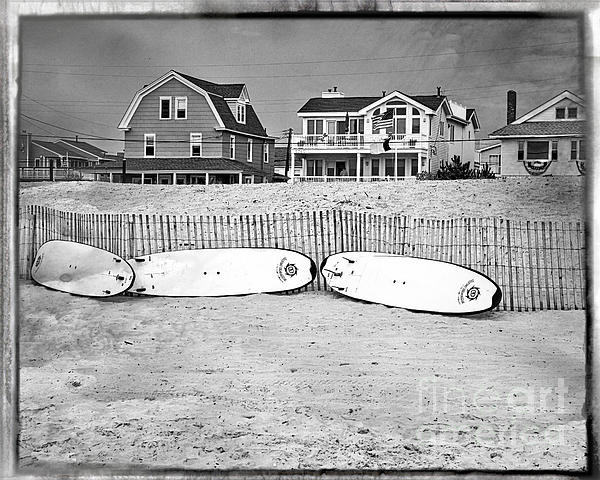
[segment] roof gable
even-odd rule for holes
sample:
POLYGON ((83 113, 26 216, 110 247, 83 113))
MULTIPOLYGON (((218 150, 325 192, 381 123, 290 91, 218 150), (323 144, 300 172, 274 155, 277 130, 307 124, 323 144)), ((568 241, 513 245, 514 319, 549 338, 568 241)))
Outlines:
POLYGON ((415 98, 407 95, 397 90, 395 90, 387 95, 379 98, 378 100, 368 105, 367 105, 358 112, 360 114, 365 114, 369 111, 383 105, 392 100, 397 99, 401 100, 416 107, 419 107, 424 110, 426 114, 431 114, 435 113, 435 111, 415 98))
POLYGON ((549 100, 543 104, 537 107, 513 121, 511 124, 519 124, 530 121, 536 121, 536 117, 554 106, 563 100, 567 99, 583 107, 584 105, 583 99, 580 97, 567 90, 565 90, 559 94, 549 100))
POLYGON ((101 158, 105 156, 106 152, 98 147, 92 145, 86 142, 74 141, 63 139, 59 139, 56 143, 65 145, 72 151, 77 151, 82 152, 92 157, 101 158))
POLYGON ((192 82, 187 75, 184 77, 176 71, 172 70, 167 73, 148 85, 139 90, 135 95, 128 107, 121 121, 118 126, 119 129, 129 129, 129 124, 141 102, 143 98, 169 81, 175 79, 200 94, 204 96, 220 127, 224 127, 223 123, 211 99, 208 91, 198 85, 203 83, 212 85, 217 85, 197 79, 197 82, 192 82))

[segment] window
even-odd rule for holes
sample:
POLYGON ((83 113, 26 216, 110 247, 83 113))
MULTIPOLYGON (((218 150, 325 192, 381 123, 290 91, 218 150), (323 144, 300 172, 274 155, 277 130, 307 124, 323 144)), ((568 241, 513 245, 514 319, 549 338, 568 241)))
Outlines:
POLYGON ((439 123, 439 135, 443 137, 444 135, 444 124, 441 120, 439 123))
POLYGON ((235 135, 231 135, 230 138, 230 158, 235 158, 235 135))
POLYGON ((395 174, 394 159, 390 158, 389 158, 385 160, 385 175, 391 177, 395 176, 395 174))
POLYGON ((571 141, 571 154, 570 156, 571 160, 575 160, 577 159, 578 149, 578 142, 576 141, 571 141))
POLYGON ((554 160, 558 160, 558 141, 552 141, 552 150, 551 159, 554 160))
POLYGON ((454 125, 450 125, 448 126, 449 134, 449 139, 450 141, 454 141, 455 139, 455 127, 454 125))
POLYGON ((269 147, 268 143, 264 142, 263 145, 263 159, 264 163, 269 163, 269 147))
POLYGON ((563 107, 557 107, 555 110, 556 113, 555 118, 558 119, 564 119, 565 117, 565 108, 563 107))
POLYGON ((584 160, 585 158, 585 142, 584 140, 580 140, 579 143, 579 160, 584 160))
POLYGON ((524 160, 524 146, 525 142, 523 141, 519 141, 518 144, 518 160, 524 160))
POLYGON ((545 141, 527 141, 527 160, 547 160, 549 157, 549 142, 545 141))
POLYGON ((160 97, 159 104, 159 119, 170 119, 171 117, 171 97, 160 97))
POLYGON ((420 117, 414 117, 413 115, 412 122, 412 130, 411 130, 413 134, 419 134, 420 132, 420 117))
POLYGON ((323 133, 323 120, 321 119, 311 119, 307 120, 307 134, 310 135, 322 135, 323 133))
POLYGON ((372 162, 371 171, 371 175, 374 176, 379 176, 379 159, 372 159, 371 162, 372 162))
POLYGON ((418 173, 418 159, 412 159, 411 162, 411 176, 416 176, 418 173))
POLYGON ((245 124, 246 122, 246 105, 241 103, 237 104, 236 114, 236 118, 239 123, 245 124))
POLYGON ((175 100, 176 119, 186 119, 187 117, 187 97, 176 97, 175 100))
POLYGON ((572 119, 576 119, 577 117, 577 107, 569 107, 567 110, 567 118, 572 119))
POLYGON ((252 162, 253 161, 252 156, 252 139, 248 139, 247 142, 247 160, 248 162, 252 162))
POLYGON ((155 155, 155 151, 156 135, 154 134, 144 134, 144 156, 147 157, 154 157, 155 155))
POLYGON ((364 134, 364 120, 365 119, 362 118, 358 119, 350 119, 350 134, 364 134))
POLYGON ((202 133, 190 133, 190 156, 194 157, 198 157, 202 156, 202 133))

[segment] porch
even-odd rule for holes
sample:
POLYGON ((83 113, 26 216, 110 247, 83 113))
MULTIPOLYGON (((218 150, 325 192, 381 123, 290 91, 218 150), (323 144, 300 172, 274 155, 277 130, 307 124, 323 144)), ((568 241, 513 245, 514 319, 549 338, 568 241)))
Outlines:
POLYGON ((301 165, 300 175, 292 176, 292 182, 365 182, 398 181, 413 179, 421 172, 427 171, 427 156, 419 152, 408 153, 390 152, 379 155, 364 154, 359 153, 354 156, 339 154, 329 154, 325 156, 314 154, 306 154, 301 156, 301 165))

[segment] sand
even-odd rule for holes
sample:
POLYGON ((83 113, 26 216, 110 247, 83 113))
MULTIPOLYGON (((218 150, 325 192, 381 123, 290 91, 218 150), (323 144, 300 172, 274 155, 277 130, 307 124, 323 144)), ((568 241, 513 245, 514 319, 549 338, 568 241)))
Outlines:
POLYGON ((211 469, 380 469, 584 469, 586 436, 582 412, 584 397, 584 313, 580 311, 514 313, 494 312, 465 317, 419 314, 356 301, 328 292, 307 292, 294 295, 261 295, 206 299, 174 299, 124 296, 101 300, 77 297, 25 283, 21 286, 21 416, 20 455, 22 467, 88 465, 127 468, 169 467, 211 469))
POLYGON ((398 214, 429 218, 480 217, 497 217, 517 219, 570 221, 583 218, 585 202, 584 191, 585 177, 517 177, 489 180, 440 181, 417 181, 365 183, 316 183, 194 186, 190 185, 149 185, 113 184, 94 182, 22 183, 20 198, 21 205, 45 205, 61 210, 83 213, 149 213, 202 215, 207 214, 231 215, 335 209, 351 210, 385 215, 398 214))
MULTIPOLYGON (((21 465, 27 468, 106 466, 114 468, 257 469, 537 469, 582 470, 586 467, 586 436, 584 416, 584 311, 493 312, 465 318, 422 314, 355 301, 327 292, 203 299, 172 299, 123 296, 102 300, 71 296, 22 281, 20 295, 20 390, 21 430, 19 442, 21 465)), ((102 212, 202 214, 247 214, 319 209, 338 209, 439 218, 466 216, 568 221, 584 219, 584 179, 543 177, 451 182, 434 181, 367 184, 299 184, 186 186, 134 185, 81 182, 21 184, 20 204, 44 205, 72 212, 102 212)))

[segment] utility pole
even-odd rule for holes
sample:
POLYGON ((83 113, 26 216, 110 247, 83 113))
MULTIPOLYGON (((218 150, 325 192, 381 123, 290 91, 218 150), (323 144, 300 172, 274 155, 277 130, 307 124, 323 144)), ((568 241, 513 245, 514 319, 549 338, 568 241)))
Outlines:
MULTIPOLYGON (((290 166, 291 146, 291 138, 293 129, 289 127, 288 134, 287 153, 286 158, 285 171, 285 175, 287 178, 289 170, 290 166)), ((296 166, 292 166, 293 169, 296 166)))

